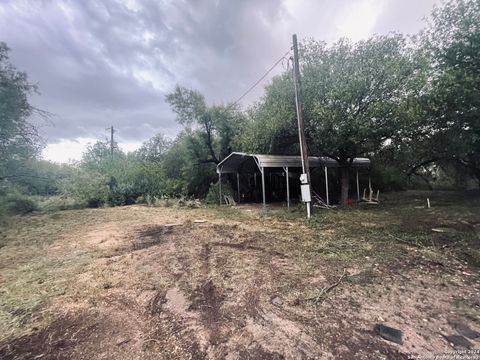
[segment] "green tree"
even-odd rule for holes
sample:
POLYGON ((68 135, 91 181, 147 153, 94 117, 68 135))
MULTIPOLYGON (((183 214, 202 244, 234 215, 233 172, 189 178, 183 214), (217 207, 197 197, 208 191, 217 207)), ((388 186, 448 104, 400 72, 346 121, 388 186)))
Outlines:
POLYGON ((476 178, 480 187, 480 8, 480 0, 455 0, 447 2, 443 7, 435 7, 428 26, 423 34, 424 46, 431 56, 432 70, 430 74, 432 81, 431 99, 429 106, 431 131, 429 136, 430 141, 425 148, 425 163, 447 160, 465 168, 470 174, 476 178))
POLYGON ((18 168, 21 163, 38 155, 42 147, 42 143, 36 127, 27 120, 34 111, 44 116, 46 113, 38 110, 29 103, 28 98, 31 93, 36 91, 36 86, 29 83, 26 73, 18 71, 10 62, 8 55, 9 49, 5 43, 0 42, 0 179, 13 178, 17 176, 18 168))
POLYGON ((159 133, 143 143, 141 147, 134 153, 135 157, 141 161, 146 162, 157 162, 161 161, 166 152, 168 151, 172 144, 171 139, 160 133, 159 133))
POLYGON ((177 86, 174 91, 166 96, 166 100, 177 115, 177 122, 182 125, 187 130, 186 134, 190 134, 190 141, 192 142, 193 150, 199 153, 197 160, 206 163, 213 163, 217 164, 232 151, 234 144, 234 140, 240 129, 244 119, 243 115, 236 106, 231 105, 219 106, 207 106, 204 96, 197 91, 177 86), (202 150, 206 148, 206 152, 202 150))
POLYGON ((410 131, 417 123, 417 113, 408 112, 418 100, 424 85, 423 60, 417 58, 417 53, 406 46, 406 41, 401 35, 377 36, 354 44, 343 39, 330 47, 312 40, 303 47, 302 55, 302 71, 306 126, 312 150, 337 160, 341 168, 341 201, 346 203, 349 187, 349 170, 355 157, 369 155, 380 149, 390 140, 410 131))
MULTIPOLYGON (((303 104, 306 135, 310 155, 327 156, 340 162, 341 200, 344 204, 348 198, 349 184, 349 173, 354 158, 360 156, 368 156, 377 151, 394 138, 412 134, 412 128, 418 125, 418 112, 411 110, 417 108, 421 92, 425 84, 425 62, 421 54, 408 47, 404 38, 396 34, 387 36, 375 36, 367 40, 354 43, 343 39, 329 46, 321 42, 310 40, 303 44, 300 50, 303 104)), ((296 120, 294 88, 291 73, 286 73, 275 78, 267 88, 264 96, 254 109, 246 134, 263 150, 273 153, 299 153, 296 120)), ((250 144, 250 148, 256 144, 250 144)))
POLYGON ((239 147, 248 152, 255 152, 273 154, 296 155, 300 153, 298 145, 298 133, 296 119, 294 84, 290 73, 285 73, 273 78, 270 84, 265 87, 265 93, 258 103, 254 104, 247 112, 247 116, 237 141, 239 143, 239 147))
POLYGON ((205 196, 211 183, 216 180, 215 165, 227 156, 238 147, 237 141, 239 133, 243 127, 244 117, 243 113, 235 105, 221 105, 207 106, 204 96, 196 91, 177 86, 175 91, 165 97, 176 114, 178 123, 184 126, 184 130, 165 157, 166 174, 172 179, 170 173, 178 173, 177 179, 181 180, 184 191, 187 195, 205 196), (175 153, 180 155, 174 157, 175 153))
POLYGON ((60 184, 67 179, 73 176, 74 168, 67 164, 59 164, 44 160, 33 159, 23 162, 22 165, 18 169, 17 175, 12 182, 26 194, 41 195, 57 195, 61 193, 60 184))
POLYGON ((68 194, 73 196, 90 206, 99 206, 105 202, 111 205, 117 205, 132 204, 138 196, 143 195, 135 185, 135 180, 139 178, 132 175, 136 173, 132 169, 135 165, 135 161, 120 150, 117 144, 114 144, 112 156, 110 144, 106 141, 97 141, 95 144, 89 145, 81 160, 77 166, 77 173, 69 182, 65 188, 68 194), (102 184, 107 185, 107 191, 106 193, 102 184), (92 181, 97 187, 87 183, 92 181), (90 193, 91 201, 87 199, 90 193))
POLYGON ((177 195, 182 194, 186 195, 204 197, 208 191, 210 183, 218 178, 215 172, 215 163, 208 161, 201 161, 209 156, 208 151, 205 146, 200 146, 202 137, 202 133, 185 130, 181 132, 174 142, 171 148, 165 155, 162 162, 166 179, 166 187, 171 195, 177 195))

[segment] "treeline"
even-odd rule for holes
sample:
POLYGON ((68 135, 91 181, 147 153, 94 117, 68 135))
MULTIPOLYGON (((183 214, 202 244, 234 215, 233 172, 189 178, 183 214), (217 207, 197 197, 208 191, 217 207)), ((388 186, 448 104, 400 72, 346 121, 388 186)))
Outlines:
MULTIPOLYGON (((400 34, 378 35, 355 43, 344 38, 330 45, 313 39, 303 40, 300 50, 300 65, 306 135, 310 156, 327 156, 339 162, 340 201, 345 202, 349 196, 350 172, 353 157, 366 156, 373 160, 372 174, 376 185, 385 190, 398 190, 410 187, 433 186, 464 188, 472 185, 480 187, 480 0, 455 0, 433 9, 425 29, 412 38, 400 34)), ((299 154, 294 91, 291 69, 276 77, 267 85, 261 99, 245 111, 233 104, 209 106, 200 92, 178 86, 166 99, 183 129, 174 140, 157 133, 134 153, 124 153, 114 144, 113 154, 109 143, 99 142, 89 147, 81 161, 73 165, 56 165, 37 159, 41 145, 35 129, 27 119, 36 110, 28 102, 28 95, 36 89, 28 83, 26 75, 16 70, 8 61, 8 48, 3 43, 0 47, 1 124, 0 141, 0 176, 4 200, 13 194, 60 195, 79 206, 119 205, 178 197, 217 198, 215 166, 232 151, 239 151, 277 154, 299 154)))

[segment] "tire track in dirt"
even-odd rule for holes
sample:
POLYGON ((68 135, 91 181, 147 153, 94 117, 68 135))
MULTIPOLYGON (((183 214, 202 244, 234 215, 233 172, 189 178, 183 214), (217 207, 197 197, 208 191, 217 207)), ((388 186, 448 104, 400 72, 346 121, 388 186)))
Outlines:
MULTIPOLYGON (((6 354, 0 345, 0 357, 5 354, 22 355, 22 347, 29 351, 23 353, 25 359, 45 353, 45 358, 64 358, 95 359, 103 357, 121 359, 204 359, 256 359, 349 358, 363 347, 373 352, 378 350, 394 359, 400 357, 390 346, 379 343, 373 335, 359 332, 357 320, 353 315, 347 321, 339 309, 332 306, 331 314, 324 314, 319 322, 312 320, 316 312, 303 302, 291 302, 286 298, 296 290, 303 294, 312 277, 304 276, 290 245, 284 243, 284 235, 228 224, 203 224, 199 226, 189 222, 168 227, 155 223, 123 229, 117 228, 111 238, 103 232, 97 239, 108 239, 100 244, 113 246, 100 250, 115 255, 112 259, 97 259, 90 265, 86 283, 98 281, 94 275, 109 272, 120 279, 113 288, 103 289, 90 298, 80 298, 90 312, 77 309, 62 317, 50 327, 29 338, 12 344, 15 350, 6 354), (29 344, 38 344, 34 353, 29 344), (39 342, 47 343, 49 347, 40 347, 39 342)), ((317 271, 322 275, 319 286, 324 283, 323 268, 319 266, 317 271)))

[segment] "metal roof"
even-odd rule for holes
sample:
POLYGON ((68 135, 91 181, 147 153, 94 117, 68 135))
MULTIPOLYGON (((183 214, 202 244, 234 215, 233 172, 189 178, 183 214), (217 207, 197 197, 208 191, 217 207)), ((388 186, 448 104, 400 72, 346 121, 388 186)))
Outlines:
MULTIPOLYGON (((255 172, 259 167, 268 168, 281 168, 285 167, 294 168, 302 168, 302 161, 300 156, 278 155, 252 154, 237 152, 233 152, 217 165, 217 173, 224 173, 247 172, 255 172)), ((339 163, 335 160, 327 157, 309 157, 309 164, 310 168, 323 167, 339 167, 339 163)), ((352 164, 352 167, 357 168, 370 166, 370 159, 366 158, 355 158, 352 164)))

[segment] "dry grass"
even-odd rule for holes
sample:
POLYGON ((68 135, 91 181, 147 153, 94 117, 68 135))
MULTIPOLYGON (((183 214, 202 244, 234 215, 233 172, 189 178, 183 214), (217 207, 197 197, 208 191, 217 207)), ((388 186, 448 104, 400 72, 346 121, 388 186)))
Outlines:
POLYGON ((242 358, 293 358, 313 356, 340 358, 354 354, 359 358, 402 358, 404 353, 447 350, 449 346, 438 334, 451 331, 446 324, 449 317, 456 316, 473 326, 480 316, 479 244, 480 204, 478 198, 460 198, 453 194, 429 194, 433 209, 416 209, 425 197, 425 193, 392 194, 378 207, 321 210, 307 223, 301 210, 263 215, 227 207, 194 209, 154 208, 139 206, 90 210, 76 210, 12 218, 0 232, 0 353, 3 357, 48 355, 53 358, 60 357, 172 358, 223 358, 229 354, 242 358), (388 344, 370 332, 376 321, 403 329, 406 339, 404 345, 388 344), (326 294, 321 292, 342 277, 345 268, 346 277, 326 294), (308 301, 321 293, 321 302, 308 301), (446 232, 433 232, 431 228, 444 228, 446 232))

